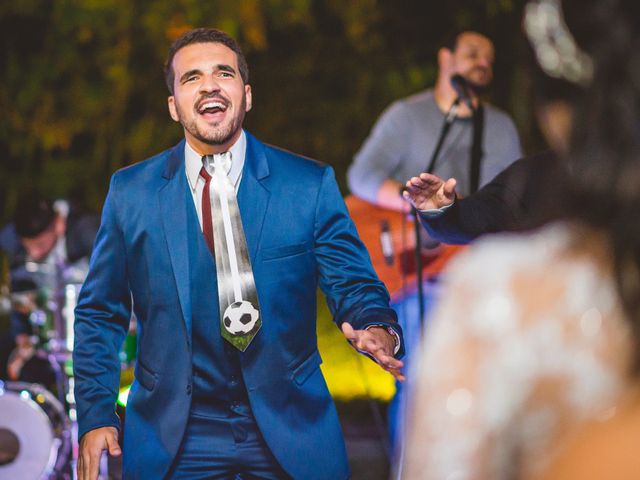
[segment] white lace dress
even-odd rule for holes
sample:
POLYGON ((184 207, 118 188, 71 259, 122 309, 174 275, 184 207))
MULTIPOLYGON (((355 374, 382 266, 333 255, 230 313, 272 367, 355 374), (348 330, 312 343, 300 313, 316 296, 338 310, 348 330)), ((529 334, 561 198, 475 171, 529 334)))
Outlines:
POLYGON ((627 382, 631 347, 630 334, 622 315, 609 269, 603 242, 585 231, 562 224, 555 224, 528 236, 506 235, 490 237, 480 241, 453 261, 445 277, 442 297, 426 333, 416 378, 417 386, 412 401, 402 478, 445 480, 534 478, 561 446, 563 437, 585 419, 610 414, 615 405, 615 399, 627 382))

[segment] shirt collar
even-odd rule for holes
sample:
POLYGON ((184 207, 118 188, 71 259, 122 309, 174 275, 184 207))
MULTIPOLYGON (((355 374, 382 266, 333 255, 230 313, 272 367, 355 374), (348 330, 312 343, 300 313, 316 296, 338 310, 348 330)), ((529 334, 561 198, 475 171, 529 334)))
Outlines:
MULTIPOLYGON (((228 175, 233 184, 237 185, 241 175, 245 160, 246 152, 246 135, 243 129, 238 139, 229 150, 232 155, 232 164, 231 169, 228 175)), ((187 177, 191 190, 195 191, 200 172, 202 165, 202 156, 191 147, 188 142, 185 142, 185 168, 187 177)))

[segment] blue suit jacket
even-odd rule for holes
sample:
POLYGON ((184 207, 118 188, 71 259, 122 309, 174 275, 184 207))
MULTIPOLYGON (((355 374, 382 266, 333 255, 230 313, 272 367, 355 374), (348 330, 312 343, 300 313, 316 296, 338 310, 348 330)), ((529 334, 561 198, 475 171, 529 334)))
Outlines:
MULTIPOLYGON (((319 367, 321 361, 316 342, 316 289, 319 283, 338 324, 347 321, 359 329, 371 323, 388 323, 398 330, 394 313, 388 306, 388 293, 376 276, 346 210, 331 168, 263 144, 247 133, 247 153, 238 199, 260 303, 263 326, 240 359, 252 411, 266 441, 281 465, 293 478, 341 480, 349 475, 344 444, 336 412, 319 367)), ((114 410, 119 378, 118 351, 126 333, 132 304, 138 320, 138 360, 128 404, 125 426, 124 471, 126 478, 162 478, 167 472, 181 442, 189 413, 192 389, 191 356, 192 321, 187 233, 187 200, 183 142, 150 159, 117 172, 112 178, 88 276, 76 307, 74 364, 80 436, 97 426, 120 425, 114 410)))

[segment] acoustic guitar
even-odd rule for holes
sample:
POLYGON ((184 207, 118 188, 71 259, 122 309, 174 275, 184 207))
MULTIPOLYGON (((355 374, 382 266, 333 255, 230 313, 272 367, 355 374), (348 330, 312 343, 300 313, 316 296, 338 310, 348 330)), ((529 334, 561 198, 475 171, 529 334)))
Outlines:
MULTIPOLYGON (((369 252, 374 269, 387 288, 392 297, 400 295, 417 283, 415 249, 416 242, 413 218, 409 215, 383 208, 351 195, 345 198, 345 202, 360 237, 369 252)), ((427 242, 422 242, 421 252, 423 279, 433 278, 440 273, 448 261, 466 246, 441 244, 431 240, 427 242)), ((423 229, 420 234, 426 238, 427 234, 423 229)))

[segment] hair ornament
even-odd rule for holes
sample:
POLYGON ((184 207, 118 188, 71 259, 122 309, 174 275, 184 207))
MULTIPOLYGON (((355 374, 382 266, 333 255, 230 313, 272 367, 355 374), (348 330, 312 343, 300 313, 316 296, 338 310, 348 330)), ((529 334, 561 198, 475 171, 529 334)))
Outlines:
POLYGON ((564 20, 560 0, 535 0, 528 3, 525 8, 524 29, 534 49, 538 63, 544 72, 551 77, 563 79, 576 84, 584 86, 589 84, 593 76, 593 62, 590 56, 578 47, 564 20))

